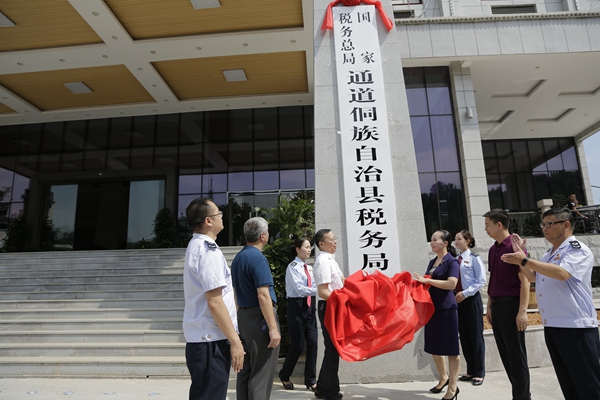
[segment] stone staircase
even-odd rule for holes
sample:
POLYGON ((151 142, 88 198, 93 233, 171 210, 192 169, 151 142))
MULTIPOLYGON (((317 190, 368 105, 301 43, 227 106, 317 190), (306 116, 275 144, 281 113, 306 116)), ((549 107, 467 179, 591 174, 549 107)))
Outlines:
MULTIPOLYGON (((182 318, 184 304, 182 278, 185 249, 152 249, 148 250, 128 250, 0 254, 0 377, 189 377, 184 356, 185 342, 182 330, 182 318)), ((231 247, 222 249, 229 263, 242 247, 231 247)))

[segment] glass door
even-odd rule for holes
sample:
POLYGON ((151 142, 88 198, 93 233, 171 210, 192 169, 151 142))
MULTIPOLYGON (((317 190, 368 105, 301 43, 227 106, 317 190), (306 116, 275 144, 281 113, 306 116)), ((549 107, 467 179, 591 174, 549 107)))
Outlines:
POLYGON ((74 250, 74 238, 76 209, 78 190, 78 184, 71 185, 54 185, 50 187, 46 197, 47 226, 51 227, 56 232, 56 239, 54 247, 57 250, 74 250))
POLYGON ((142 239, 149 240, 153 238, 153 225, 155 216, 164 206, 165 180, 151 180, 147 181, 134 181, 130 183, 129 206, 128 224, 127 233, 127 248, 136 248, 136 246, 142 239))

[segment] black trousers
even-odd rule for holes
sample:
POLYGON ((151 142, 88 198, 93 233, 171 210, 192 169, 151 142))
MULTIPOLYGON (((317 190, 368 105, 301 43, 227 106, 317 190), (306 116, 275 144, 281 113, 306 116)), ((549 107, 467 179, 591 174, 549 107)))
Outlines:
POLYGON ((458 313, 460 341, 467 366, 467 375, 481 377, 485 377, 485 344, 483 334, 483 306, 481 296, 478 291, 475 295, 465 298, 462 302, 458 303, 458 313))
POLYGON ((510 301, 502 302, 492 302, 491 306, 492 314, 492 325, 494 336, 502 362, 512 387, 512 400, 531 400, 530 387, 530 379, 525 342, 525 331, 519 331, 516 325, 516 319, 519 309, 519 297, 514 297, 510 301))
POLYGON ((598 328, 566 328, 544 327, 544 333, 545 339, 561 389, 566 400, 595 400, 600 399, 600 342, 598 328))
POLYGON ((340 389, 338 373, 339 369, 339 362, 340 358, 338 353, 332 342, 329 334, 325 326, 324 321, 326 310, 326 301, 319 301, 318 308, 318 314, 322 329, 324 341, 324 355, 317 383, 317 390, 323 393, 327 397, 332 397, 339 393, 340 389))
POLYGON ((189 400, 226 400, 231 362, 230 345, 227 340, 219 340, 221 341, 196 343, 186 343, 186 349, 185 353, 187 366, 190 373, 192 381, 189 392, 189 400))
POLYGON ((304 385, 311 386, 316 383, 317 344, 318 340, 317 333, 315 297, 312 297, 311 306, 308 308, 306 298, 289 298, 287 301, 287 322, 291 345, 288 351, 282 368, 279 373, 280 380, 288 381, 293 372, 295 366, 299 357, 303 353, 305 341, 307 349, 304 372, 304 385))

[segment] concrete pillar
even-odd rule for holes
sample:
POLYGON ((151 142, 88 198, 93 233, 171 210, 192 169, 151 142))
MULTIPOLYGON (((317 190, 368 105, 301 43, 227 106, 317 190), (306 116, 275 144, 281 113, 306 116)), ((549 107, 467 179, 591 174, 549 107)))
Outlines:
POLYGON ((484 222, 482 215, 490 209, 482 147, 473 88, 469 67, 460 62, 451 62, 450 71, 454 104, 454 111, 457 127, 458 146, 462 172, 463 188, 465 195, 469 229, 476 239, 482 239, 487 237, 484 228, 484 222))
POLYGON ((594 204, 594 200, 591 183, 590 179, 589 174, 588 166, 583 143, 583 140, 577 138, 575 142, 576 153, 578 157, 583 182, 583 189, 585 198, 580 201, 586 205, 590 205, 594 204))
MULTIPOLYGON (((427 244, 419 182, 403 74, 400 47, 396 28, 389 32, 379 23, 380 53, 384 61, 383 69, 388 116, 388 121, 396 203, 398 236, 400 241, 400 262, 403 270, 424 271, 427 265, 429 252, 427 244)), ((344 242, 347 235, 345 223, 342 173, 341 144, 339 120, 333 32, 320 29, 329 0, 314 0, 314 55, 315 169, 316 229, 331 228, 339 238, 336 259, 347 275, 348 252, 344 242)), ((433 367, 431 357, 423 354, 422 331, 420 331, 414 342, 406 346, 403 350, 358 363, 340 363, 340 378, 342 382, 384 382, 431 378, 433 367)), ((389 17, 393 18, 391 0, 383 0, 382 4, 389 17)))

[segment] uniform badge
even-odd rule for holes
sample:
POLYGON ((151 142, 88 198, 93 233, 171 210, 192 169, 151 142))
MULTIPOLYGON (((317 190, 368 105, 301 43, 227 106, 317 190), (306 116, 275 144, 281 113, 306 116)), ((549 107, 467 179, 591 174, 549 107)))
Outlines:
POLYGON ((578 241, 574 240, 575 241, 570 241, 571 246, 575 249, 581 249, 581 245, 578 241))
POLYGON ((466 265, 470 264, 469 263, 469 261, 464 261, 463 263, 466 265))

